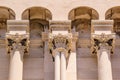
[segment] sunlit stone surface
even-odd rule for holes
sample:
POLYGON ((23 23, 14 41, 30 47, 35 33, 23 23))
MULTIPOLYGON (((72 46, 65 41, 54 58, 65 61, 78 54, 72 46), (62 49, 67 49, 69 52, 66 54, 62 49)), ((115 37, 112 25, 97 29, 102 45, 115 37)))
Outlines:
POLYGON ((120 53, 119 55, 120 49, 120 1, 118 0, 60 0, 29 0, 0 0, 0 80, 120 80, 120 53))

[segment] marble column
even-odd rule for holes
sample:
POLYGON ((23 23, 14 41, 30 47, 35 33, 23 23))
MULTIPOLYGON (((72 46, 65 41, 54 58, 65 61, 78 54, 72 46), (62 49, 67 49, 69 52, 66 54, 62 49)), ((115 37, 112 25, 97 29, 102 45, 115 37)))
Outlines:
POLYGON ((76 41, 75 39, 72 43, 72 47, 71 52, 69 56, 69 58, 67 66, 66 74, 67 78, 66 76, 67 79, 65 80, 77 80, 77 67, 76 54, 76 41), (70 76, 71 75, 73 76, 70 76))
POLYGON ((9 80, 22 80, 23 76, 23 55, 22 51, 16 50, 10 53, 10 63, 9 76, 9 80))
POLYGON ((60 65, 61 69, 61 80, 66 80, 66 60, 65 53, 63 52, 61 52, 61 67, 60 65))
POLYGON ((111 62, 110 53, 111 55, 110 51, 109 46, 105 46, 101 45, 100 48, 97 53, 98 61, 98 80, 112 80, 112 75, 111 62))
POLYGON ((57 52, 55 54, 55 80, 60 80, 60 54, 61 53, 57 52))

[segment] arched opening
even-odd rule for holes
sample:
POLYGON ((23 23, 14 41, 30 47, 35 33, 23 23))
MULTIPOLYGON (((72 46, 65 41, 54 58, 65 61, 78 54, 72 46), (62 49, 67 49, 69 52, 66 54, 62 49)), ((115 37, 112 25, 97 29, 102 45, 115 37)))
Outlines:
POLYGON ((120 6, 116 6, 118 7, 113 7, 107 10, 105 14, 105 19, 110 20, 114 20, 114 25, 113 30, 116 34, 116 37, 119 38, 120 38, 120 6))
POLYGON ((52 15, 50 11, 48 9, 41 7, 32 7, 27 9, 23 12, 22 17, 22 19, 25 20, 29 20, 30 22, 30 39, 37 39, 41 38, 42 32, 46 29, 44 28, 48 28, 49 23, 49 19, 50 21, 52 19, 52 15))
POLYGON ((7 29, 7 20, 14 20, 15 18, 15 12, 11 9, 7 7, 4 7, 0 6, 0 38, 2 39, 3 38, 4 39, 5 38, 5 34, 7 29))
MULTIPOLYGON (((24 70, 25 75, 24 76, 23 75, 24 79, 28 79, 30 78, 25 76, 29 76, 33 79, 34 78, 38 79, 42 79, 43 77, 44 76, 40 76, 33 73, 29 74, 28 73, 28 69, 30 69, 29 72, 35 71, 33 72, 37 73, 41 73, 41 75, 45 75, 42 73, 45 73, 41 70, 43 69, 42 65, 44 65, 44 61, 42 61, 45 55, 44 52, 45 51, 44 47, 47 46, 43 43, 42 36, 42 32, 46 31, 47 29, 48 31, 49 25, 49 20, 53 19, 52 18, 52 15, 50 11, 48 9, 41 7, 33 7, 26 9, 22 14, 22 19, 25 20, 29 20, 29 25, 30 23, 29 27, 30 39, 30 47, 29 51, 30 49, 29 54, 30 54, 29 59, 35 57, 33 58, 38 58, 41 60, 35 60, 33 61, 38 62, 33 65, 38 66, 38 63, 40 63, 41 71, 39 71, 36 67, 33 71, 32 67, 24 70)), ((32 61, 26 61, 29 63, 32 61)), ((24 66, 28 67, 25 65, 24 65, 24 66)))
POLYGON ((99 16, 96 10, 92 8, 88 7, 79 7, 72 9, 69 13, 68 19, 71 20, 72 20, 72 28, 78 32, 79 32, 79 38, 90 38, 91 28, 91 20, 99 19, 99 16))

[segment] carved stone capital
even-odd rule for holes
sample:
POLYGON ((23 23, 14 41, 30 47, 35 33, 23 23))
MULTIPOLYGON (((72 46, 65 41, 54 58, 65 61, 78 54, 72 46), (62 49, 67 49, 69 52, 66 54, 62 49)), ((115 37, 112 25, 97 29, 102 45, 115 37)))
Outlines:
POLYGON ((113 55, 114 44, 115 38, 115 34, 107 34, 103 33, 99 35, 97 34, 92 34, 92 40, 91 41, 92 45, 91 49, 92 47, 92 53, 95 54, 96 54, 99 49, 106 49, 110 50, 110 51, 113 55))
POLYGON ((68 51, 64 48, 55 48, 57 49, 53 50, 52 56, 54 57, 57 52, 61 52, 59 53, 63 52, 64 53, 66 58, 68 57, 68 51))
POLYGON ((11 53, 11 51, 18 50, 25 52, 23 53, 28 53, 29 45, 29 34, 17 34, 19 33, 13 34, 8 34, 10 33, 6 34, 6 41, 7 53, 11 53))
POLYGON ((66 49, 67 53, 70 53, 72 44, 72 34, 68 33, 70 34, 65 35, 59 34, 56 35, 52 34, 49 35, 49 45, 50 53, 53 54, 53 52, 55 49, 59 49, 63 48, 66 49))

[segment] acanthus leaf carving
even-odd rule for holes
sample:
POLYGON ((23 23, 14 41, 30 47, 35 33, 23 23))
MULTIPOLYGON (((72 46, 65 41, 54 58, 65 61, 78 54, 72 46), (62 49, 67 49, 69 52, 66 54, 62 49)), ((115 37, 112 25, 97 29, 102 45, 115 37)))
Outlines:
POLYGON ((6 38, 7 48, 7 53, 11 53, 11 51, 18 50, 20 50, 24 52, 24 53, 28 53, 29 45, 29 34, 21 34, 23 35, 16 33, 15 35, 11 34, 7 33, 9 34, 6 34, 6 38))
POLYGON ((63 48, 66 49, 67 53, 71 53, 70 52, 72 45, 72 34, 63 35, 61 34, 56 35, 52 34, 50 34, 49 39, 49 49, 51 54, 53 54, 53 52, 55 49, 59 49, 63 48))
POLYGON ((92 52, 93 54, 97 54, 97 52, 98 50, 103 48, 104 49, 108 49, 112 52, 110 53, 113 54, 114 42, 114 38, 115 40, 114 34, 106 35, 108 34, 103 33, 99 35, 97 34, 93 34, 92 37, 92 45, 91 49, 92 47, 92 52))

